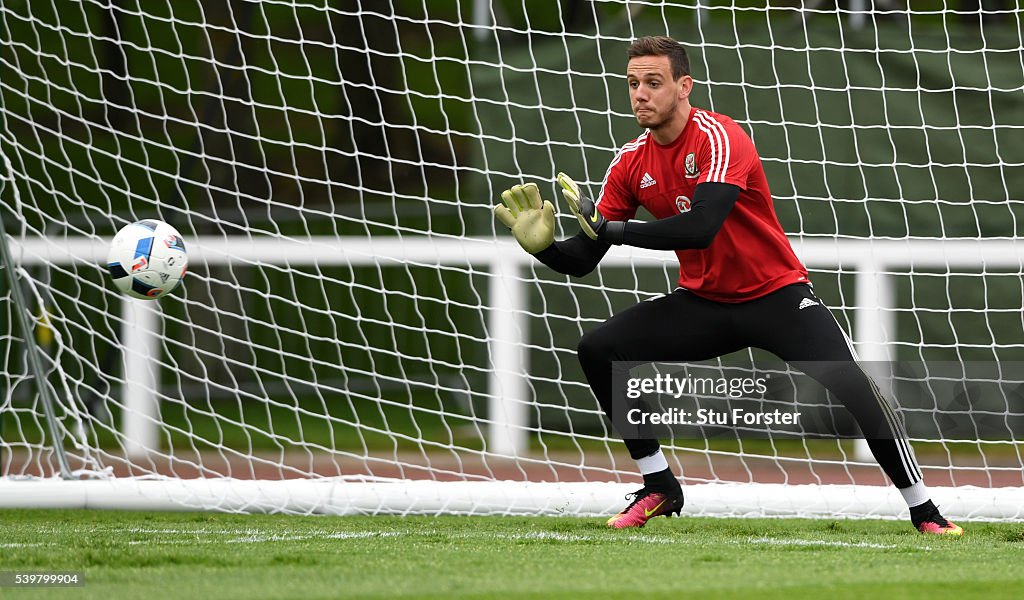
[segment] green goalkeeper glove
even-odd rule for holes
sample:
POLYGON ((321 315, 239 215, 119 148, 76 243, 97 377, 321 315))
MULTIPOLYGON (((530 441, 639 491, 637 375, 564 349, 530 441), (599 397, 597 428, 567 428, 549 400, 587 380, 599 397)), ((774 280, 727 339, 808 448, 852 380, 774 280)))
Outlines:
POLYGON ((559 172, 556 179, 562 188, 562 194, 569 204, 571 210, 577 218, 584 233, 594 241, 600 238, 608 222, 599 211, 595 203, 584 195, 574 180, 564 173, 559 172))
POLYGON ((495 216, 511 230, 515 238, 525 251, 531 254, 535 254, 549 247, 554 241, 554 207, 550 201, 542 200, 537 184, 530 183, 523 185, 516 185, 500 194, 505 205, 498 204, 494 209, 495 216))

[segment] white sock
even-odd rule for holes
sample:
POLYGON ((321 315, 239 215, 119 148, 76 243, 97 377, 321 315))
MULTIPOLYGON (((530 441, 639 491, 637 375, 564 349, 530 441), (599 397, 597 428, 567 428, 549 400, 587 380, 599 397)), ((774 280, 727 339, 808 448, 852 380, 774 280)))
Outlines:
POLYGON ((660 472, 669 468, 666 459, 660 448, 657 452, 648 456, 636 460, 638 468, 643 475, 660 472))
POLYGON ((928 490, 923 481, 918 482, 906 488, 900 488, 899 490, 907 504, 911 508, 926 503, 930 498, 928 490))

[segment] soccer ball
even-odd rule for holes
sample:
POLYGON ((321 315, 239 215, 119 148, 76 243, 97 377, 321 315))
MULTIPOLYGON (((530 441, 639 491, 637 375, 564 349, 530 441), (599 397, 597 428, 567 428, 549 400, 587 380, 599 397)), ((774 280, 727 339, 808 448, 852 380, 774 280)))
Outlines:
POLYGON ((171 292, 181 284, 187 269, 187 255, 182 238, 176 229, 166 223, 157 220, 147 219, 125 226, 113 238, 108 257, 108 268, 116 287, 122 292, 134 298, 157 299, 171 292))

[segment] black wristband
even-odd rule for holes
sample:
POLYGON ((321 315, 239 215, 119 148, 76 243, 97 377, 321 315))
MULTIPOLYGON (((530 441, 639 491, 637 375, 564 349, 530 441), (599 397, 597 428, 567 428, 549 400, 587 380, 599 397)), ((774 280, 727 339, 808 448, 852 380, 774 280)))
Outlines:
POLYGON ((614 245, 621 245, 624 239, 625 231, 626 221, 607 221, 598 239, 614 245))

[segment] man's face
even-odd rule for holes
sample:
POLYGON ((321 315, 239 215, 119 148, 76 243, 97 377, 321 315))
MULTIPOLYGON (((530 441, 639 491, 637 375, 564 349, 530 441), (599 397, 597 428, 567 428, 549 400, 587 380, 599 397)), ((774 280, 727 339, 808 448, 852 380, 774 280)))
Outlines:
POLYGON ((681 101, 687 99, 693 80, 686 74, 678 80, 673 80, 671 70, 670 59, 666 56, 643 56, 630 59, 627 68, 627 81, 630 92, 631 107, 639 125, 649 129, 656 129, 670 120, 675 114, 681 101))

